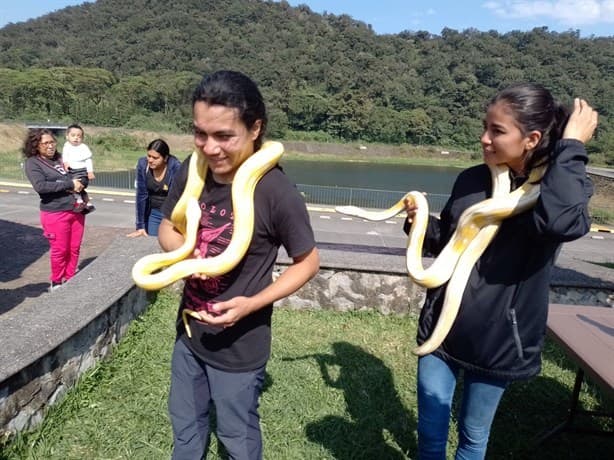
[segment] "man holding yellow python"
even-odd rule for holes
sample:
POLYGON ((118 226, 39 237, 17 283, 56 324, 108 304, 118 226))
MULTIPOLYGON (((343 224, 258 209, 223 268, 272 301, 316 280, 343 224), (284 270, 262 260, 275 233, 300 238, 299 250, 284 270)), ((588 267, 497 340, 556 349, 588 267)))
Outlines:
POLYGON ((262 446, 258 407, 271 345, 271 321, 273 302, 293 293, 315 275, 319 268, 319 258, 304 199, 276 163, 283 152, 282 144, 262 141, 267 123, 266 109, 260 92, 253 81, 241 73, 230 71, 219 71, 203 78, 193 94, 193 122, 195 151, 179 170, 162 209, 164 217, 159 229, 159 242, 166 254, 148 256, 134 266, 133 275, 138 284, 151 290, 187 276, 177 318, 177 337, 172 357, 169 408, 174 437, 173 459, 201 459, 206 451, 209 438, 209 417, 214 404, 216 415, 217 435, 232 459, 262 459, 262 446), (273 282, 272 273, 280 244, 294 262, 273 282), (160 258, 178 259, 174 265, 152 276, 148 272, 165 264, 160 258))
MULTIPOLYGON (((572 113, 555 101, 549 91, 537 84, 518 84, 502 90, 490 102, 487 108, 481 140, 484 164, 469 168, 460 174, 439 220, 430 215, 424 241, 425 253, 436 256, 438 270, 445 272, 443 258, 452 260, 450 271, 438 281, 429 273, 421 277, 429 289, 419 320, 418 337, 418 442, 419 460, 445 459, 452 401, 457 379, 463 375, 463 393, 458 417, 459 437, 456 459, 481 459, 485 456, 491 425, 502 394, 510 382, 539 374, 547 318, 550 275, 561 244, 582 237, 590 228, 588 205, 593 186, 584 169, 588 159, 584 145, 592 136, 597 124, 597 114, 584 100, 576 99, 572 113)), ((410 197, 405 201, 408 217, 407 232, 425 206, 410 197)))

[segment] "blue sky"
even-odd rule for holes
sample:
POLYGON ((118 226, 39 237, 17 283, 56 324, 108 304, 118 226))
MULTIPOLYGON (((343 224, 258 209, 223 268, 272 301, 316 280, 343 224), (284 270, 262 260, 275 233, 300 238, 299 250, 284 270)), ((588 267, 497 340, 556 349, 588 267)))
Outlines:
MULTIPOLYGON (((468 28, 473 28, 484 31, 493 29, 503 33, 513 30, 528 31, 535 27, 546 26, 552 31, 580 30, 581 37, 596 36, 614 36, 614 0, 432 0, 426 1, 404 0, 380 0, 376 1, 362 0, 290 0, 288 4, 295 6, 302 4, 308 5, 312 11, 318 13, 347 14, 355 19, 371 24, 376 33, 380 34, 400 32, 404 30, 424 30, 437 35, 445 27, 461 31, 468 28)), ((18 22, 37 17, 68 6, 83 4, 83 0, 28 0, 6 1, 0 3, 0 28, 9 22, 18 22)))

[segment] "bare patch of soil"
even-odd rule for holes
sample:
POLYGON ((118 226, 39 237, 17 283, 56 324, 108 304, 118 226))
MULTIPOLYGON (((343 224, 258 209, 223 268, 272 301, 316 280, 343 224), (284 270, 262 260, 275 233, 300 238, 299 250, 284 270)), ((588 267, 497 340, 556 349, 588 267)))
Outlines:
POLYGON ((0 123, 0 151, 9 151, 20 150, 22 146, 27 133, 27 130, 24 124, 20 123, 0 123))

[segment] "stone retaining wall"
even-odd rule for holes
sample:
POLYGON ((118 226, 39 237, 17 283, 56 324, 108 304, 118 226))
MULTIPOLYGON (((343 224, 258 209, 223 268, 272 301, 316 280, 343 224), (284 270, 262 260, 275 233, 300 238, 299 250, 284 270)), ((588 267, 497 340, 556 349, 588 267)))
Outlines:
MULTIPOLYGON (((339 311, 375 310, 385 315, 394 314, 418 313, 425 299, 425 289, 411 282, 407 275, 370 273, 351 270, 335 270, 321 269, 316 278, 294 294, 278 302, 277 305, 296 309, 306 308, 315 309, 329 309, 339 311)), ((614 307, 614 290, 605 287, 591 288, 560 286, 550 286, 550 302, 560 304, 614 307)))
POLYGON ((35 362, 3 381, 0 388, 0 440, 3 436, 36 426, 42 419, 45 411, 75 385, 82 374, 95 365, 100 360, 108 356, 124 334, 131 321, 144 311, 149 303, 143 291, 132 288, 121 298, 112 304, 99 316, 79 330, 69 339, 54 349, 50 350, 35 362))
POLYGON ((132 320, 145 310, 155 296, 134 287, 130 273, 132 265, 140 257, 157 249, 157 241, 135 240, 119 237, 103 254, 77 274, 72 282, 51 293, 28 299, 17 307, 0 316, 0 432, 0 442, 16 432, 32 428, 40 422, 49 406, 58 401, 78 380, 81 375, 111 353, 113 348, 123 336, 132 320))

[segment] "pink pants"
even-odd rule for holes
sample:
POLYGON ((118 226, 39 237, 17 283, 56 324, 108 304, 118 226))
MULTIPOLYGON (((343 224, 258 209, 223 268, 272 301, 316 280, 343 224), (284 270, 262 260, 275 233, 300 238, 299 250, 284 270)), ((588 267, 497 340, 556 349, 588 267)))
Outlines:
POLYGON ((51 269, 50 280, 55 283, 60 283, 64 280, 70 280, 74 275, 78 265, 80 250, 84 232, 85 215, 69 211, 60 211, 56 212, 40 211, 40 219, 44 236, 49 241, 50 247, 50 265, 51 269))

